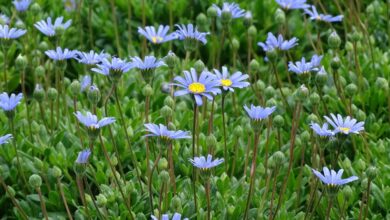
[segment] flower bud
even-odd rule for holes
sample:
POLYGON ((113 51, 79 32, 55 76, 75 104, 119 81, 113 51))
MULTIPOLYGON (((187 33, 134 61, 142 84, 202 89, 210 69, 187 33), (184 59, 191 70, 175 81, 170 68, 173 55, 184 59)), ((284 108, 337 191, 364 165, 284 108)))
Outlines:
POLYGON ((255 84, 253 84, 255 90, 260 91, 264 91, 265 87, 265 83, 261 80, 257 80, 255 84))
POLYGON ((34 2, 31 6, 30 11, 31 9, 32 14, 37 15, 41 12, 41 6, 36 2, 34 2))
POLYGON ((286 16, 284 11, 278 8, 275 13, 275 22, 280 25, 285 23, 286 21, 286 16))
POLYGON ((305 131, 300 135, 301 139, 304 143, 309 143, 310 139, 310 134, 307 130, 305 131))
POLYGON ((235 127, 233 131, 234 136, 237 138, 241 137, 243 134, 243 130, 241 126, 239 125, 235 127))
POLYGON ((171 117, 173 115, 173 111, 170 107, 166 106, 163 106, 163 107, 160 111, 162 117, 167 118, 171 117))
POLYGON ((99 100, 100 102, 101 95, 100 91, 96 86, 92 85, 93 86, 90 86, 87 92, 87 96, 89 101, 90 102, 94 105, 98 104, 99 100))
POLYGON ((44 166, 43 162, 39 159, 40 158, 34 157, 34 162, 33 160, 34 166, 37 168, 35 169, 42 170, 44 166))
POLYGON ((235 38, 233 38, 232 43, 232 47, 233 51, 238 51, 240 46, 240 44, 239 40, 238 40, 235 38))
POLYGON ((371 180, 375 179, 378 174, 378 171, 376 167, 372 166, 371 166, 367 169, 366 173, 367 177, 371 180))
POLYGON ((248 33, 249 37, 253 39, 254 38, 255 38, 257 34, 257 30, 255 26, 253 25, 251 25, 248 29, 248 33))
POLYGON ((168 183, 170 178, 169 174, 166 170, 162 170, 159 175, 160 181, 164 183, 168 183))
POLYGON ((281 166, 284 162, 285 160, 285 156, 283 152, 279 151, 275 152, 272 156, 274 158, 276 165, 277 165, 281 166))
POLYGON ((39 50, 41 50, 43 52, 48 50, 49 49, 49 45, 44 41, 42 41, 41 43, 40 41, 39 48, 38 46, 39 50))
POLYGON ((364 111, 363 113, 363 111, 359 109, 356 115, 356 119, 359 121, 365 121, 366 119, 366 115, 364 111))
POLYGON ((358 89, 356 85, 352 83, 348 85, 347 85, 345 89, 345 94, 346 92, 347 97, 351 98, 355 95, 356 95, 358 89))
POLYGON ((42 102, 45 97, 45 93, 41 85, 39 84, 38 83, 35 87, 33 94, 34 99, 38 101, 40 103, 42 102))
POLYGON ((335 31, 333 32, 329 35, 328 40, 329 47, 333 49, 337 49, 339 48, 341 44, 341 40, 338 34, 335 31))
POLYGON ((205 68, 205 65, 202 60, 197 60, 194 65, 194 68, 198 74, 202 72, 205 68))
POLYGON ((361 40, 362 38, 362 34, 354 28, 353 28, 354 30, 351 35, 350 38, 352 42, 357 42, 361 40))
POLYGON ((48 98, 53 101, 54 100, 57 98, 58 94, 57 90, 54 88, 49 88, 48 91, 48 98))
POLYGON ((273 119, 273 123, 276 128, 282 128, 284 126, 285 122, 284 118, 280 115, 276 115, 273 119))
POLYGON ((96 196, 96 203, 98 207, 105 207, 107 203, 107 198, 102 194, 100 194, 96 196))
POLYGON ((70 85, 70 88, 69 86, 71 94, 73 97, 77 97, 80 93, 81 89, 81 85, 79 81, 78 80, 74 80, 70 85))
POLYGON ((258 62, 254 59, 252 59, 249 65, 249 72, 252 76, 257 75, 260 71, 260 66, 258 62))
POLYGON ((311 94, 309 98, 310 99, 310 103, 313 105, 318 105, 320 101, 320 96, 316 93, 315 92, 311 94))
POLYGON ((218 14, 216 9, 212 6, 210 6, 207 11, 207 15, 208 17, 213 18, 217 17, 218 14))
POLYGON ((22 29, 26 29, 26 26, 22 20, 17 20, 15 24, 15 28, 22 29))
POLYGON ((26 56, 24 56, 20 54, 19 54, 16 59, 15 61, 16 67, 23 70, 24 69, 25 69, 28 64, 28 60, 27 60, 26 56))
POLYGON ((51 170, 51 175, 52 173, 53 177, 58 178, 62 176, 62 172, 60 168, 56 166, 54 166, 51 170))
POLYGON ((375 83, 376 87, 377 87, 382 90, 387 91, 388 91, 389 87, 389 83, 388 82, 385 78, 379 77, 378 77, 375 83))
POLYGON ((60 26, 55 27, 55 34, 59 36, 61 36, 65 33, 65 29, 62 25, 58 25, 60 26))
POLYGON ((342 190, 342 192, 344 196, 346 201, 347 201, 352 197, 353 193, 353 191, 351 187, 347 185, 348 186, 345 186, 342 190))
POLYGON ((169 130, 176 130, 176 126, 173 124, 175 123, 169 122, 167 126, 169 130))
POLYGON ((161 170, 166 170, 168 167, 168 162, 166 158, 161 158, 158 163, 158 169, 161 170))
POLYGON ((326 72, 319 71, 316 75, 315 78, 316 82, 320 85, 322 85, 326 84, 327 80, 328 80, 328 76, 327 76, 326 72))
POLYGON ((142 92, 145 97, 148 97, 153 96, 154 92, 153 88, 149 85, 151 84, 146 84, 143 89, 142 92))
POLYGON ((308 89, 305 85, 302 85, 297 89, 296 94, 296 98, 300 101, 305 101, 305 100, 309 94, 309 90, 308 89))
POLYGON ((271 86, 268 86, 265 90, 265 97, 266 99, 270 99, 270 98, 274 97, 275 93, 276 93, 275 89, 271 86))
POLYGON ((269 61, 271 62, 275 62, 278 57, 278 53, 276 49, 274 49, 266 51, 266 55, 269 61))
POLYGON ((146 216, 142 213, 137 213, 136 219, 139 220, 147 220, 146 216))
POLYGON ((308 124, 312 122, 314 122, 318 123, 319 122, 318 117, 314 114, 313 113, 311 114, 307 117, 307 121, 306 121, 308 124))
POLYGON ((365 178, 361 180, 361 188, 363 191, 367 190, 368 183, 368 179, 366 178, 365 178))
POLYGON ((177 57, 172 51, 169 51, 167 55, 166 57, 165 55, 164 61, 168 67, 168 68, 173 69, 174 69, 175 65, 176 66, 178 58, 177 57))
POLYGON ((213 134, 211 134, 207 136, 206 139, 207 146, 208 148, 212 148, 216 147, 218 142, 216 138, 213 134))
POLYGON ((266 101, 266 107, 272 107, 277 105, 277 101, 273 98, 272 98, 266 101))
POLYGON ((222 10, 221 17, 221 21, 223 25, 228 25, 230 22, 232 18, 232 11, 231 13, 230 9, 226 8, 222 10))
POLYGON ((355 169, 361 170, 365 170, 366 168, 366 163, 361 159, 360 159, 356 162, 356 166, 353 166, 357 168, 355 169))
POLYGON ((173 108, 175 103, 172 97, 171 96, 167 96, 164 100, 164 105, 169 106, 167 107, 173 108))
POLYGON ((198 27, 207 27, 208 23, 207 17, 204 13, 200 13, 196 18, 196 23, 198 27))
POLYGON ((248 10, 245 14, 244 19, 244 24, 246 27, 250 27, 248 26, 252 25, 253 17, 251 12, 249 11, 248 10))
POLYGON ((118 159, 114 154, 112 155, 111 155, 110 159, 113 166, 117 166, 118 164, 118 159))
POLYGON ((39 188, 42 184, 42 180, 40 176, 36 174, 34 174, 30 176, 29 181, 30 186, 35 189, 35 188, 39 188))
POLYGON ((347 41, 345 47, 345 49, 349 52, 353 51, 353 44, 351 42, 347 41))
POLYGON ((182 210, 182 204, 181 199, 177 196, 176 196, 172 198, 172 209, 178 211, 176 212, 181 212, 182 210))

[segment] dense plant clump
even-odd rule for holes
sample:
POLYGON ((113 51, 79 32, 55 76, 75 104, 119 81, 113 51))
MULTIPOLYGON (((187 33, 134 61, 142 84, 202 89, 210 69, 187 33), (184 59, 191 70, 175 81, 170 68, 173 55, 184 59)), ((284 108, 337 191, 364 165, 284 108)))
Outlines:
POLYGON ((279 0, 244 1, 146 0, 67 0, 59 1, 31 0, 14 0, 0 5, 0 177, 0 219, 151 219, 155 220, 206 219, 270 219, 366 219, 381 220, 390 218, 390 174, 388 165, 390 152, 390 61, 388 51, 390 47, 390 1, 366 0, 349 1, 279 0))

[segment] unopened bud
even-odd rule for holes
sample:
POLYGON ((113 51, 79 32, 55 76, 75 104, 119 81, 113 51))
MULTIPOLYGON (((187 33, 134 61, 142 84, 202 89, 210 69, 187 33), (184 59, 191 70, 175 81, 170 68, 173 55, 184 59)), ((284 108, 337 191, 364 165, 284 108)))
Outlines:
POLYGON ((42 180, 40 176, 36 174, 34 174, 30 176, 29 181, 30 186, 35 189, 35 188, 39 188, 42 184, 42 180))

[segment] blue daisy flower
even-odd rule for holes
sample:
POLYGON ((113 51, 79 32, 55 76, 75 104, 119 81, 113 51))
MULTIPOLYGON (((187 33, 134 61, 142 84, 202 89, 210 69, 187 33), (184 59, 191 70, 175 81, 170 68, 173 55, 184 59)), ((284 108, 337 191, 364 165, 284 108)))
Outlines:
POLYGON ((90 149, 85 149, 87 150, 80 151, 77 158, 75 162, 78 164, 87 164, 88 162, 89 156, 90 158, 91 153, 90 149))
POLYGON ((328 123, 324 123, 322 127, 318 124, 313 122, 310 125, 310 126, 316 134, 320 136, 321 137, 329 137, 334 136, 334 132, 332 132, 332 131, 328 129, 328 123))
POLYGON ((357 176, 352 176, 345 179, 342 179, 343 169, 341 169, 337 172, 333 170, 329 170, 327 167, 323 167, 323 174, 320 172, 314 169, 312 169, 312 171, 322 182, 328 186, 333 187, 337 187, 343 185, 359 179, 358 178, 357 176))
POLYGON ((306 4, 306 0, 276 0, 276 3, 282 8, 286 10, 295 9, 304 9, 310 7, 308 6, 310 5, 306 4))
POLYGON ((6 134, 8 135, 1 136, 0 139, 0 145, 2 145, 6 143, 8 143, 8 142, 12 137, 12 135, 10 134, 6 134))
POLYGON ((337 118, 332 112, 331 117, 331 118, 324 116, 327 122, 333 126, 335 134, 340 133, 347 135, 351 133, 358 134, 359 134, 360 131, 364 130, 364 122, 358 122, 357 124, 357 120, 352 118, 348 115, 344 120, 343 117, 339 114, 337 114, 337 118))
POLYGON ((53 60, 58 61, 63 61, 68 59, 75 58, 78 51, 76 50, 70 50, 66 48, 63 51, 61 47, 57 47, 56 50, 51 50, 45 51, 45 54, 50 58, 53 60))
POLYGON ((19 38, 20 37, 24 35, 27 31, 22 29, 13 28, 9 28, 9 26, 7 25, 0 25, 0 39, 6 40, 19 38))
POLYGON ((286 51, 298 45, 298 39, 296 38, 295 37, 289 40, 284 40, 283 36, 280 33, 276 39, 276 36, 272 34, 274 33, 269 32, 265 43, 261 42, 258 42, 258 46, 261 46, 265 52, 273 50, 278 50, 286 51))
POLYGON ((252 103, 250 108, 248 108, 245 104, 244 108, 246 111, 248 115, 252 120, 257 121, 267 118, 270 115, 276 110, 276 106, 263 108, 264 107, 258 106, 254 106, 252 103))
POLYGON ((314 5, 311 6, 311 10, 309 9, 305 9, 305 12, 308 16, 309 14, 310 19, 313 20, 328 22, 330 23, 335 22, 341 22, 343 18, 343 15, 334 16, 330 15, 321 14, 319 13, 314 5))
POLYGON ((21 93, 17 94, 19 95, 11 94, 10 97, 7 93, 3 92, 4 93, 0 94, 0 108, 1 108, 5 111, 11 111, 15 109, 15 108, 20 102, 23 97, 23 94, 21 93))
POLYGON ((48 17, 46 21, 44 20, 39 21, 33 25, 40 31, 40 32, 47 36, 51 37, 56 35, 56 28, 60 28, 61 27, 66 30, 71 25, 72 21, 73 20, 68 20, 67 22, 63 23, 63 16, 56 18, 54 24, 52 24, 52 18, 50 17, 48 17))
MULTIPOLYGON (((174 214, 171 220, 182 220, 181 214, 177 213, 174 213, 174 214)), ((169 220, 169 215, 167 214, 163 214, 161 218, 161 220, 169 220)), ((160 218, 155 217, 157 216, 151 215, 152 220, 160 220, 160 218)), ((188 218, 183 218, 183 220, 188 220, 188 218)))
POLYGON ((99 64, 97 64, 97 68, 93 68, 91 69, 92 71, 103 75, 110 76, 114 77, 114 78, 118 77, 118 78, 124 73, 128 72, 132 67, 131 63, 121 59, 120 58, 112 57, 111 59, 105 58, 101 60, 103 61, 99 64))
POLYGON ((231 13, 233 19, 234 18, 239 18, 244 16, 245 14, 245 10, 241 9, 237 3, 230 3, 224 2, 222 8, 223 9, 219 8, 216 4, 213 4, 212 6, 217 12, 217 14, 220 18, 221 16, 223 11, 227 11, 231 13))
POLYGON ((179 40, 183 40, 198 41, 203 42, 201 43, 206 44, 207 42, 206 36, 210 33, 206 32, 199 32, 196 27, 193 26, 193 24, 188 24, 187 26, 183 24, 181 25, 174 25, 179 29, 175 32, 179 40))
POLYGON ((11 3, 13 3, 17 11, 22 12, 26 11, 30 5, 32 1, 30 0, 15 0, 11 3))
POLYGON ((169 26, 168 25, 164 26, 165 25, 159 25, 157 32, 156 29, 154 26, 146 26, 145 28, 139 27, 138 28, 138 32, 139 34, 144 36, 145 37, 151 42, 154 44, 159 44, 173 40, 177 38, 176 34, 175 33, 167 34, 169 30, 169 26))
POLYGON ((131 60, 131 64, 132 68, 134 68, 138 69, 142 71, 146 71, 150 70, 155 69, 158 67, 165 65, 164 61, 161 59, 157 59, 156 57, 152 56, 145 56, 144 60, 138 57, 132 57, 131 60))
POLYGON ((304 57, 301 60, 294 63, 290 61, 288 65, 289 69, 288 70, 297 74, 305 74, 309 73, 313 71, 319 71, 320 69, 318 68, 323 57, 323 56, 314 55, 311 59, 311 61, 307 63, 304 57))
POLYGON ((85 91, 88 87, 92 86, 92 81, 91 76, 87 75, 86 75, 82 78, 81 83, 81 92, 85 91))
POLYGON ((222 74, 219 70, 215 69, 214 70, 216 79, 220 82, 220 87, 221 85, 224 90, 230 90, 228 91, 234 92, 234 88, 242 88, 246 87, 250 85, 250 83, 243 80, 245 80, 249 78, 248 74, 243 74, 239 71, 230 76, 230 75, 226 66, 222 67, 222 74))
POLYGON ((200 75, 198 79, 198 77, 195 69, 191 67, 190 71, 183 71, 185 76, 184 78, 180 76, 175 77, 174 79, 177 83, 172 84, 184 89, 174 92, 174 96, 180 96, 188 94, 193 94, 197 105, 200 106, 203 104, 202 100, 202 96, 204 96, 210 100, 212 100, 214 95, 221 93, 221 91, 219 88, 220 82, 214 79, 216 78, 212 76, 210 72, 204 70, 200 75))
POLYGON ((10 21, 9 17, 4 14, 0 13, 0 24, 2 25, 6 25, 7 24, 8 25, 10 21))
POLYGON ((144 135, 147 136, 154 136, 159 137, 162 139, 167 140, 180 139, 191 138, 188 132, 179 130, 178 131, 174 131, 168 130, 168 129, 165 125, 159 124, 160 125, 150 123, 143 125, 145 126, 147 131, 151 133, 144 135))
POLYGON ((222 159, 217 158, 214 160, 213 161, 212 155, 208 154, 207 159, 203 156, 198 157, 194 157, 194 159, 189 159, 189 160, 193 165, 194 166, 198 168, 203 170, 207 170, 215 167, 223 163, 224 161, 223 157, 222 159))
POLYGON ((78 112, 74 113, 79 122, 84 125, 88 128, 94 130, 96 130, 113 123, 115 122, 115 118, 111 117, 107 117, 103 118, 100 120, 98 120, 97 116, 93 114, 90 112, 86 112, 86 114, 82 114, 80 111, 76 111, 78 112))
POLYGON ((90 52, 83 52, 77 51, 75 59, 78 60, 79 63, 82 63, 88 65, 94 65, 100 63, 101 63, 104 58, 108 58, 110 56, 106 53, 102 52, 99 54, 92 50, 88 51, 90 52))

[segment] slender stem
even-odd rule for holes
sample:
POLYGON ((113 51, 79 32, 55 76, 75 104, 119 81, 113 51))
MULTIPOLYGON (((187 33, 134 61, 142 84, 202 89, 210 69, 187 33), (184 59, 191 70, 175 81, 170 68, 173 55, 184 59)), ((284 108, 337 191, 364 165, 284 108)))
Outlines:
POLYGON ((210 193, 211 189, 210 184, 210 177, 207 177, 206 184, 205 189, 206 187, 206 191, 207 207, 207 220, 210 220, 211 218, 211 203, 210 199, 211 197, 210 193))
POLYGON ((97 205, 95 200, 97 200, 94 197, 94 195, 91 190, 91 188, 89 184, 85 175, 83 176, 83 180, 85 184, 89 194, 90 194, 93 205, 94 205, 100 219, 102 219, 102 215, 100 211, 98 206, 97 205))
POLYGON ((244 178, 246 175, 247 169, 249 158, 250 146, 251 142, 250 135, 248 135, 247 148, 246 146, 247 151, 246 149, 246 154, 244 168, 244 178))
MULTIPOLYGON (((141 0, 141 4, 142 20, 142 27, 145 27, 146 23, 145 6, 145 0, 141 0)), ((146 53, 147 48, 146 45, 146 38, 143 38, 142 43, 142 48, 141 53, 142 57, 144 57, 146 53)))
POLYGON ((274 62, 271 62, 272 67, 274 71, 274 72, 277 82, 278 87, 284 102, 286 107, 288 108, 288 106, 289 106, 286 98, 282 90, 282 83, 279 77, 279 76, 276 66, 274 62))
MULTIPOLYGON (((92 20, 92 11, 93 13, 92 8, 92 3, 90 3, 88 6, 88 24, 89 38, 90 48, 93 49, 94 45, 93 35, 92 20)), ((91 2, 93 1, 89 1, 91 2)))
POLYGON ((153 174, 153 173, 158 164, 159 161, 161 157, 162 151, 161 153, 161 149, 160 147, 159 153, 157 157, 154 162, 153 166, 149 175, 148 187, 149 191, 149 199, 151 210, 153 210, 153 197, 152 186, 153 180, 152 182, 153 174))
MULTIPOLYGON (((196 154, 195 153, 196 133, 196 128, 198 112, 198 108, 196 103, 194 99, 193 116, 193 130, 192 135, 193 133, 192 142, 192 158, 194 158, 196 154)), ((192 174, 193 192, 195 208, 196 212, 198 211, 197 208, 197 204, 196 187, 196 170, 194 166, 192 168, 192 174)))
POLYGON ((132 32, 131 23, 132 17, 131 4, 131 0, 129 0, 127 1, 128 20, 128 51, 132 50, 131 49, 132 41, 132 32))
POLYGON ((171 185, 173 186, 174 192, 173 190, 173 195, 177 194, 176 193, 176 183, 174 170, 173 157, 173 147, 172 143, 173 142, 169 143, 168 149, 168 153, 169 167, 170 175, 171 185))
POLYGON ((49 220, 46 208, 45 202, 42 195, 41 189, 38 187, 37 186, 36 190, 38 193, 40 201, 42 212, 46 220, 49 220))
POLYGON ((238 136, 236 140, 235 138, 234 149, 234 156, 232 166, 231 172, 231 176, 233 176, 234 175, 236 163, 238 155, 238 150, 239 138, 238 136))
POLYGON ((264 203, 266 202, 266 198, 269 190, 270 182, 270 181, 272 177, 272 170, 267 176, 265 190, 262 196, 258 210, 257 215, 258 220, 260 215, 260 214, 263 209, 264 203))
POLYGON ((274 175, 274 179, 272 189, 271 199, 270 202, 270 206, 269 211, 270 209, 269 219, 271 219, 273 215, 272 214, 273 204, 276 190, 277 186, 276 188, 277 179, 278 175, 279 167, 276 167, 275 173, 274 175))
MULTIPOLYGON (((81 135, 81 131, 80 127, 79 122, 78 120, 74 120, 76 121, 76 128, 78 135, 79 133, 79 137, 81 145, 82 146, 84 146, 83 139, 81 135)), ((74 97, 73 102, 74 112, 77 112, 77 97, 74 97)))
POLYGON ((57 185, 60 192, 61 197, 63 201, 65 207, 69 220, 73 220, 73 218, 70 212, 67 202, 63 189, 61 182, 59 177, 57 177, 57 185))
POLYGON ((76 177, 76 181, 78 189, 82 203, 85 208, 86 214, 89 220, 90 218, 91 220, 90 214, 89 216, 89 211, 86 201, 85 197, 83 181, 82 176, 81 178, 78 174, 76 177))
MULTIPOLYGON (((148 136, 145 136, 146 155, 146 171, 147 176, 150 176, 151 172, 150 167, 150 148, 148 138, 148 136)), ((146 96, 145 103, 145 119, 144 117, 145 123, 147 123, 149 122, 149 112, 150 100, 150 96, 146 96)), ((149 178, 148 182, 149 186, 151 184, 149 178)), ((151 207, 152 209, 153 211, 153 207, 151 207)), ((150 190, 149 193, 151 193, 150 190)))
POLYGON ((25 99, 26 110, 27 114, 28 125, 30 141, 33 141, 32 131, 31 124, 32 124, 31 122, 30 109, 27 100, 27 94, 25 86, 25 68, 23 68, 21 76, 22 91, 24 99, 25 99))
POLYGON ((248 213, 251 200, 251 197, 253 192, 253 188, 255 180, 255 176, 256 166, 258 146, 260 138, 260 134, 259 132, 255 132, 254 135, 254 146, 252 162, 250 173, 250 182, 249 191, 247 199, 246 206, 244 214, 244 220, 248 219, 248 213))
POLYGON ((272 123, 272 120, 270 119, 268 120, 267 129, 266 143, 265 146, 265 164, 264 166, 266 171, 268 168, 268 160, 269 154, 268 156, 269 148, 269 142, 272 123))
POLYGON ((222 51, 224 46, 225 41, 225 37, 226 33, 225 28, 223 28, 221 36, 221 41, 220 41, 221 43, 218 51, 217 58, 217 68, 221 67, 220 66, 221 60, 220 61, 222 51))
POLYGON ((8 86, 7 71, 7 65, 8 59, 7 61, 8 53, 4 45, 2 45, 4 59, 3 68, 3 73, 4 87, 4 91, 7 91, 8 90, 8 86))
POLYGON ((25 220, 29 219, 28 218, 28 217, 19 204, 13 195, 9 190, 7 185, 6 185, 1 177, 0 178, 0 182, 4 189, 6 193, 7 193, 13 204, 17 209, 21 215, 21 217, 25 220))
POLYGON ((326 220, 329 220, 330 218, 331 210, 333 203, 333 198, 331 197, 329 197, 328 205, 326 213, 327 213, 326 220))
POLYGON ((122 54, 121 53, 120 41, 118 28, 118 24, 116 16, 117 16, 115 5, 115 0, 110 0, 111 9, 112 13, 112 18, 114 29, 116 45, 118 52, 119 57, 121 57, 122 54))
POLYGON ((43 123, 47 132, 51 132, 51 130, 49 130, 47 123, 45 119, 45 116, 44 109, 41 102, 38 102, 40 112, 40 116, 43 123))
POLYGON ((54 107, 53 100, 50 100, 50 114, 51 128, 51 132, 49 133, 53 134, 54 132, 54 107))
MULTIPOLYGON (((230 161, 228 159, 227 144, 226 130, 225 113, 225 100, 226 94, 222 94, 221 102, 222 114, 223 131, 224 139, 224 157, 226 161, 230 161)), ((224 163, 225 165, 225 172, 229 171, 228 170, 228 163, 224 163)))
POLYGON ((13 118, 9 118, 9 120, 11 131, 13 137, 12 141, 14 149, 16 156, 18 168, 18 170, 20 174, 25 185, 26 187, 27 185, 27 183, 24 172, 22 168, 21 162, 19 154, 17 147, 16 140, 16 133, 15 131, 13 118))

